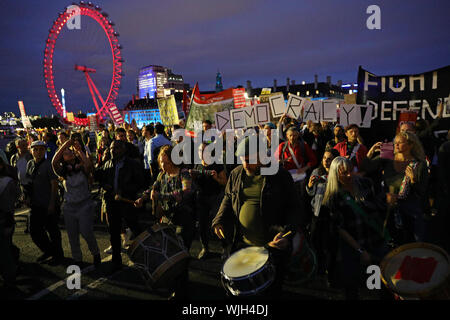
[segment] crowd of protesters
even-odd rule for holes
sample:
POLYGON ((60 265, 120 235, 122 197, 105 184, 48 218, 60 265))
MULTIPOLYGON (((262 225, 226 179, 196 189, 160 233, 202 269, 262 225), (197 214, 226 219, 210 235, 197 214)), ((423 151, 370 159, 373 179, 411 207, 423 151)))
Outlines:
MULTIPOLYGON (((356 123, 345 127, 330 122, 306 123, 284 116, 277 122, 255 127, 256 131, 264 130, 268 149, 272 144, 270 130, 278 130, 278 147, 272 155, 281 166, 274 176, 262 176, 259 169, 263 166, 257 158, 256 164, 249 163, 248 138, 223 147, 223 164, 209 164, 204 158, 204 149, 217 141, 203 141, 197 151, 201 163, 176 164, 171 157, 172 148, 181 141, 171 137, 174 131, 185 127, 184 120, 174 126, 165 126, 160 123, 144 125, 140 130, 135 122, 116 127, 112 124, 102 125, 94 131, 85 128, 20 132, 0 159, 0 266, 5 286, 13 286, 20 261, 20 249, 13 244, 15 208, 22 203, 32 209, 26 231, 43 254, 35 262, 56 265, 65 263, 59 224, 62 213, 70 244, 72 260, 78 264, 83 263, 83 253, 80 248, 80 233, 86 242, 96 268, 101 264, 101 254, 94 234, 94 218, 98 213, 90 192, 97 186, 102 194, 101 218, 109 227, 111 247, 104 251, 112 253, 112 272, 122 269, 122 252, 144 229, 139 217, 147 215, 158 221, 179 226, 185 247, 189 250, 197 234, 202 247, 197 259, 207 259, 211 256, 210 241, 220 239, 223 260, 239 248, 250 245, 267 246, 274 255, 278 272, 272 294, 279 292, 296 233, 305 234, 318 259, 318 273, 327 279, 330 286, 344 289, 347 299, 357 299, 365 266, 379 263, 385 254, 399 245, 420 241, 433 241, 448 251, 449 238, 434 239, 428 223, 433 216, 441 217, 444 228, 449 228, 449 163, 450 141, 441 142, 431 134, 442 116, 442 106, 438 118, 430 125, 423 120, 401 126, 393 141, 394 150, 390 158, 380 152, 384 141, 367 147, 356 123), (227 153, 238 149, 231 163, 227 161, 227 153), (281 237, 291 230, 291 236, 281 237), (134 203, 117 200, 128 199, 134 203), (236 162, 240 156, 242 165, 236 162)), ((176 295, 185 299, 188 276, 186 271, 177 282, 176 295)), ((203 131, 213 128, 211 121, 204 120, 203 131)))

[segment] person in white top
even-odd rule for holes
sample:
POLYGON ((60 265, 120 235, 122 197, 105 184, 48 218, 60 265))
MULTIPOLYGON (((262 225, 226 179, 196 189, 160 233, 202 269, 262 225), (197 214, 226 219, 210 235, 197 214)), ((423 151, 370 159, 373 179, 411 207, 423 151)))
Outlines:
POLYGON ((73 258, 78 265, 82 263, 82 252, 80 246, 79 234, 81 234, 86 241, 90 251, 93 256, 94 264, 97 268, 101 263, 101 260, 98 245, 94 234, 93 221, 95 204, 90 197, 88 178, 93 169, 92 163, 82 150, 80 143, 71 139, 65 142, 63 146, 56 153, 52 161, 53 168, 56 174, 64 179, 64 201, 62 207, 64 218, 73 258))

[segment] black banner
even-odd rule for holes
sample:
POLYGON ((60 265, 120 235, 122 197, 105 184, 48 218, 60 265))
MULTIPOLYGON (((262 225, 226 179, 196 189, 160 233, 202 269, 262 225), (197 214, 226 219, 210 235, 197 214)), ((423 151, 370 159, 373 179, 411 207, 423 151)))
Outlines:
POLYGON ((399 115, 402 110, 418 111, 418 119, 425 119, 430 123, 437 118, 437 108, 440 98, 444 103, 444 111, 437 130, 441 130, 450 129, 450 109, 449 105, 450 83, 450 65, 442 68, 420 74, 408 75, 399 75, 377 76, 364 69, 360 66, 358 73, 358 81, 357 104, 369 104, 374 106, 372 120, 371 128, 360 130, 368 148, 375 142, 387 139, 391 141, 395 135, 399 115))

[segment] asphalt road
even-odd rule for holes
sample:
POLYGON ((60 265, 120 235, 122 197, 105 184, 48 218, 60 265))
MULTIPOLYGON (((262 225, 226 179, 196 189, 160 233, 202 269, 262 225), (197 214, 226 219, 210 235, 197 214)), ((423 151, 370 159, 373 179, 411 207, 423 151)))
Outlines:
MULTIPOLYGON (((99 221, 95 224, 95 233, 102 257, 102 264, 99 270, 95 270, 92 264, 93 260, 85 241, 81 239, 81 247, 84 254, 83 259, 87 265, 82 266, 81 289, 69 290, 67 284, 67 280, 70 275, 67 271, 67 266, 71 264, 69 258, 66 265, 56 266, 34 262, 42 254, 32 241, 30 235, 25 232, 27 211, 22 209, 16 212, 16 229, 13 241, 21 250, 20 259, 20 267, 21 271, 17 279, 18 289, 15 293, 2 298, 18 300, 166 300, 171 293, 166 289, 152 290, 146 286, 139 270, 135 268, 125 252, 122 255, 125 268, 113 274, 109 273, 111 255, 102 252, 110 245, 108 232, 105 225, 99 221)), ((211 247, 213 255, 204 261, 196 259, 201 247, 197 238, 190 249, 191 258, 189 264, 189 282, 188 289, 190 301, 227 301, 226 295, 220 279, 220 271, 223 265, 220 255, 220 243, 212 240, 211 247)), ((297 285, 287 282, 284 287, 283 299, 290 300, 342 300, 343 296, 340 291, 328 288, 322 278, 313 277, 297 285)), ((62 237, 63 250, 66 258, 71 257, 70 247, 62 219, 60 225, 62 237)), ((372 300, 378 297, 376 293, 367 290, 362 293, 362 298, 372 300)))

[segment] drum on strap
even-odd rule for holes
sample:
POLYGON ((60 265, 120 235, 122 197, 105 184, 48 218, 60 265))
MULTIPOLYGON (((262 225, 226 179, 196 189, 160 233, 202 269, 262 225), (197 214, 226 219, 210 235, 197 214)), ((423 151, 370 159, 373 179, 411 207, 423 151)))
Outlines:
POLYGON ((155 224, 135 238, 134 242, 130 246, 127 252, 130 259, 136 268, 140 270, 146 284, 152 289, 172 286, 176 278, 187 267, 189 254, 184 248, 182 239, 177 235, 174 227, 163 224, 155 224))
POLYGON ((445 299, 450 299, 450 259, 446 251, 439 247, 431 244, 418 242, 403 245, 395 249, 386 255, 380 263, 381 277, 384 284, 394 295, 398 299, 405 300, 434 299, 438 300, 445 299))
POLYGON ((258 295, 263 292, 272 284, 275 278, 275 268, 270 259, 269 251, 263 247, 258 247, 254 246, 252 247, 244 248, 232 254, 225 262, 221 272, 222 283, 227 292, 235 296, 245 296, 258 295))
POLYGON ((287 272, 285 281, 286 283, 298 285, 312 278, 316 274, 317 270, 317 259, 316 255, 314 251, 308 244, 307 240, 302 232, 297 232, 294 237, 292 241, 293 245, 293 249, 287 272))

